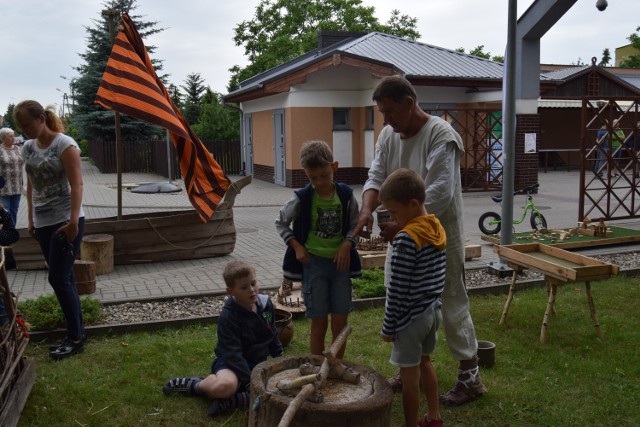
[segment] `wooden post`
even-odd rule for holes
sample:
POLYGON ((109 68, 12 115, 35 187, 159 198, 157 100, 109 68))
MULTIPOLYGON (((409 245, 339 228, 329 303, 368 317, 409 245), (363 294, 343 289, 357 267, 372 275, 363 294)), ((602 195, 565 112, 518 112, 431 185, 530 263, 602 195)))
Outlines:
POLYGON ((81 247, 81 259, 95 262, 96 270, 96 274, 99 275, 112 272, 114 267, 114 239, 112 235, 106 234, 94 234, 90 235, 85 235, 82 240, 81 247))
POLYGON ((75 260, 73 269, 76 286, 79 294, 90 294, 95 292, 96 288, 96 267, 94 261, 79 260, 75 260))
POLYGON ((516 291, 516 285, 518 270, 514 268, 512 276, 512 280, 509 291, 507 299, 505 303, 501 317, 499 323, 501 326, 506 320, 508 311, 514 295, 516 291))
POLYGON ((550 317, 554 314, 554 304, 556 297, 557 289, 557 285, 563 283, 558 280, 551 277, 545 276, 545 280, 547 284, 548 288, 549 295, 548 302, 544 316, 541 329, 540 340, 541 343, 545 343, 547 340, 547 333, 548 325, 550 321, 550 317))
POLYGON ((586 281, 585 284, 586 291, 589 307, 590 315, 592 319, 596 332, 596 334, 600 339, 604 339, 604 335, 601 331, 599 321, 596 315, 595 305, 591 291, 591 286, 589 281, 586 281))

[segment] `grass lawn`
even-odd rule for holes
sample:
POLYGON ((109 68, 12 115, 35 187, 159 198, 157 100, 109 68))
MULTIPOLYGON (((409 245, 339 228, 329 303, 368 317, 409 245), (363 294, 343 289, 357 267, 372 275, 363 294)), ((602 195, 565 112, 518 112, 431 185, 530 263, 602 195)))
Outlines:
MULTIPOLYGON (((559 288, 555 307, 558 315, 551 320, 548 344, 539 343, 540 327, 546 304, 546 291, 540 288, 516 293, 506 325, 497 325, 506 296, 471 296, 471 306, 478 339, 496 342, 496 363, 493 368, 480 371, 489 392, 476 402, 457 408, 441 408, 446 426, 639 426, 638 399, 640 395, 640 278, 617 278, 592 284, 594 298, 605 341, 596 338, 589 313, 583 284, 570 284, 559 288)), ((49 361, 45 344, 32 343, 27 353, 37 361, 37 380, 20 419, 21 426, 244 426, 247 420, 241 411, 216 418, 208 418, 206 399, 162 395, 161 388, 164 382, 174 376, 204 375, 209 372, 215 341, 215 325, 88 340, 84 354, 59 362, 49 361)), ((345 358, 351 362, 371 366, 385 376, 392 376, 396 370, 388 362, 391 346, 378 338, 384 309, 373 309, 354 313, 349 317, 353 330, 349 338, 345 358)), ((435 361, 441 392, 447 389, 454 383, 457 367, 446 348, 445 337, 441 335, 435 361)), ((308 354, 309 322, 303 318, 295 321, 293 342, 284 350, 287 355, 308 354)), ((393 427, 403 423, 400 395, 396 394, 393 407, 393 427)))

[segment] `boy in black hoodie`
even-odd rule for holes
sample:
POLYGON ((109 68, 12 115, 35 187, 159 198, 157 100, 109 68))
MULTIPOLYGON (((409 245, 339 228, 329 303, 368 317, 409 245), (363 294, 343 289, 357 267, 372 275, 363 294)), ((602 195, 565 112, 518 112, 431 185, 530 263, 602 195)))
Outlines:
POLYGON ((283 348, 279 340, 275 324, 275 310, 268 296, 259 293, 259 286, 254 269, 249 263, 242 261, 231 261, 225 268, 223 275, 229 297, 226 301, 218 320, 217 336, 218 340, 215 350, 216 357, 212 363, 211 374, 205 378, 195 377, 173 378, 164 384, 163 389, 164 394, 178 393, 189 396, 204 396, 214 399, 208 410, 210 416, 218 415, 230 409, 249 407, 249 386, 251 370, 258 364, 266 360, 268 356, 277 357, 283 355, 283 348))

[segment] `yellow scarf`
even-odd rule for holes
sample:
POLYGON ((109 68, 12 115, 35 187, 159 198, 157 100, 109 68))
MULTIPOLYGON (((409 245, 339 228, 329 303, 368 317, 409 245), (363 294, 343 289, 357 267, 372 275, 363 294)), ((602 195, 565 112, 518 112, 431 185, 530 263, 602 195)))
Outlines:
POLYGON ((442 251, 446 246, 446 233, 439 220, 432 214, 427 214, 427 215, 414 218, 407 223, 404 228, 401 229, 400 232, 406 232, 414 241, 418 249, 419 249, 426 244, 429 244, 442 251))

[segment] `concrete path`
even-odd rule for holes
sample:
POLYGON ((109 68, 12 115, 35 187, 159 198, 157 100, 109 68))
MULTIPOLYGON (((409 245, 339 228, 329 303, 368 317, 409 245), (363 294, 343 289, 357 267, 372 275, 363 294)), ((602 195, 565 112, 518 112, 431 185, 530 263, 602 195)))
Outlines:
MULTIPOLYGON (((248 260, 254 264, 263 289, 275 289, 281 285, 281 261, 286 247, 275 230, 274 221, 282 204, 292 196, 292 189, 255 180, 237 197, 234 209, 234 219, 237 232, 237 241, 235 251, 227 256, 195 260, 115 266, 114 272, 97 276, 97 291, 91 296, 107 303, 146 299, 222 294, 226 291, 221 275, 225 265, 232 259, 248 260)), ((535 197, 536 204, 542 209, 550 227, 570 227, 576 224, 578 213, 578 172, 557 171, 539 172, 540 194, 535 197)), ((117 174, 102 174, 88 160, 83 160, 84 187, 83 204, 87 219, 117 216, 117 174)), ((491 246, 482 240, 477 223, 480 214, 490 210, 500 213, 500 207, 489 198, 492 193, 464 193, 466 244, 482 244, 482 257, 467 263, 467 268, 481 268, 498 258, 491 252, 491 246)), ((162 194, 137 194, 123 189, 122 196, 123 214, 178 210, 191 207, 185 192, 162 194)), ((45 270, 15 271, 8 272, 9 282, 13 291, 22 300, 53 292, 48 284, 45 270)), ((128 188, 136 184, 167 181, 163 177, 152 174, 135 174, 127 173, 122 176, 123 187, 128 188)), ((26 227, 26 202, 23 197, 19 213, 18 227, 26 227)), ((618 224, 635 228, 639 226, 638 221, 625 221, 618 224)), ((529 230, 528 220, 515 228, 517 232, 529 230)), ((518 211, 524 200, 524 196, 517 196, 514 211, 518 211)), ((357 199, 361 199, 362 186, 354 186, 357 199)), ((184 188, 182 180, 173 183, 184 188)), ((234 180, 240 177, 229 177, 234 180)))

